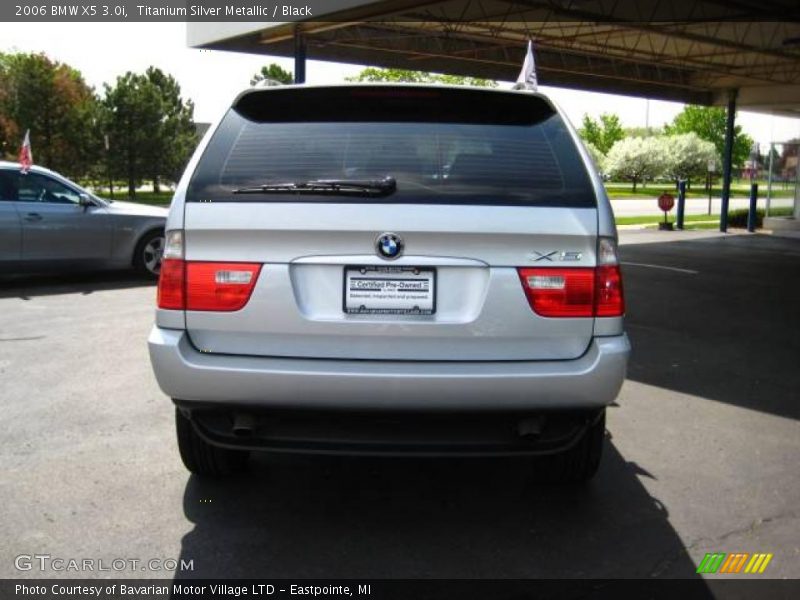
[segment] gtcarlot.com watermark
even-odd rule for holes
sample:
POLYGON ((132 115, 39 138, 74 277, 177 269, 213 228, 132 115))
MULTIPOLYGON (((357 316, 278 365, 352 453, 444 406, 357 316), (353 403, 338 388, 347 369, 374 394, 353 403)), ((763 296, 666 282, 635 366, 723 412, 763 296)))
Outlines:
POLYGON ((146 559, 122 557, 108 559, 100 558, 75 558, 55 557, 48 554, 20 554, 14 558, 15 569, 21 571, 58 572, 140 572, 144 571, 157 572, 194 571, 193 559, 154 558, 146 559))

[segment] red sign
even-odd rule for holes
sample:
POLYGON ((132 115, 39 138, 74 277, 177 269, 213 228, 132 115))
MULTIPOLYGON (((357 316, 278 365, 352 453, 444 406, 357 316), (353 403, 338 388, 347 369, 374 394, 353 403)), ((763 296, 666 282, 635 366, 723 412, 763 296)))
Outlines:
POLYGON ((662 193, 658 198, 658 206, 662 211, 667 212, 671 210, 674 206, 675 202, 674 197, 670 194, 666 193, 662 193))

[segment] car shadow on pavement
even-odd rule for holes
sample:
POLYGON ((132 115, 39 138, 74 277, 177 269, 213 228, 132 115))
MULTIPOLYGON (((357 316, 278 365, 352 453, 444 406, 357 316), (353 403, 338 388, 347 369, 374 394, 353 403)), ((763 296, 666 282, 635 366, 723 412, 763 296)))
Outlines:
POLYGON ((88 294, 99 291, 123 289, 137 287, 153 286, 157 283, 152 279, 130 270, 123 271, 73 272, 50 274, 20 275, 0 275, 0 298, 19 298, 26 300, 34 297, 51 295, 75 293, 88 294))
POLYGON ((595 480, 584 486, 533 485, 525 460, 297 457, 256 455, 249 473, 223 482, 190 477, 184 492, 184 513, 195 526, 182 540, 181 560, 193 560, 194 572, 176 572, 176 579, 199 577, 240 578, 600 578, 698 577, 681 539, 669 523, 667 511, 638 481, 636 471, 607 439, 603 462, 595 480))
POLYGON ((722 237, 692 241, 624 245, 620 248, 627 304, 626 327, 633 346, 628 372, 629 379, 650 385, 795 419, 800 419, 798 355, 800 351, 800 245, 796 241, 758 235, 722 237))

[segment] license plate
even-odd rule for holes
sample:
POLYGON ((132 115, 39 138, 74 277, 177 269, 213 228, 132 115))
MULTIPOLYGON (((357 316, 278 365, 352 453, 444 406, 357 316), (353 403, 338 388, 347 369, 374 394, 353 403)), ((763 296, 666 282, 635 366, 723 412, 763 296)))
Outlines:
POLYGON ((430 315, 435 313, 436 285, 436 274, 434 269, 428 268, 375 266, 346 267, 344 275, 344 289, 343 310, 349 314, 405 314, 430 315))

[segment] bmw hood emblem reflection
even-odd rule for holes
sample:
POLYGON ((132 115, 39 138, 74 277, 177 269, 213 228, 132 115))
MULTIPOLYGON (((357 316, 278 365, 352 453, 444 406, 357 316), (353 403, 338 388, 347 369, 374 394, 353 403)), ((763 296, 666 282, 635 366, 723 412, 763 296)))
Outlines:
POLYGON ((394 233, 386 232, 388 233, 383 233, 378 236, 375 243, 377 254, 381 257, 389 260, 398 258, 402 254, 404 247, 404 243, 401 237, 394 233))

